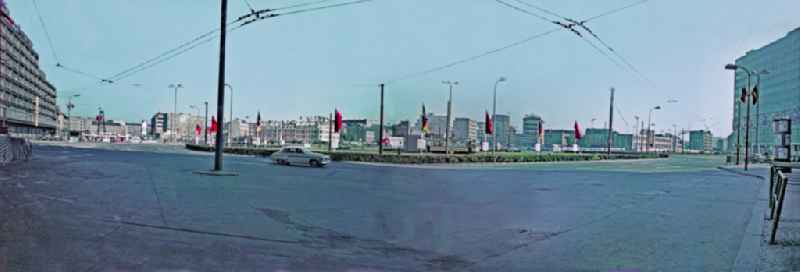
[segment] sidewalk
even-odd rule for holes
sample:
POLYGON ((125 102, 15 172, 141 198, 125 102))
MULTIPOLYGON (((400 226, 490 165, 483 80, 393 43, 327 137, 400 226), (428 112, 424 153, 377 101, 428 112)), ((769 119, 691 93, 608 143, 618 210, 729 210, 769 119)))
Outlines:
POLYGON ((755 267, 755 271, 800 271, 800 170, 789 175, 790 182, 787 189, 775 245, 769 243, 773 221, 769 219, 770 210, 768 206, 769 177, 767 165, 752 165, 746 173, 741 166, 720 166, 720 170, 726 171, 759 179, 762 188, 759 194, 759 200, 753 210, 753 223, 760 219, 760 226, 754 224, 748 228, 748 232, 752 232, 755 239, 749 239, 745 236, 735 270, 750 271, 755 267), (750 251, 757 246, 757 257, 742 252, 750 251))

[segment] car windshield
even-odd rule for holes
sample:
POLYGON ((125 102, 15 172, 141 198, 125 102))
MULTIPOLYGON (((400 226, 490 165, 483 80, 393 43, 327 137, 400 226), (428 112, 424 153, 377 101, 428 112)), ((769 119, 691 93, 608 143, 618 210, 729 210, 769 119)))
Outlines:
POLYGON ((0 0, 0 272, 11 271, 774 271, 800 271, 800 174, 800 123, 800 76, 800 0, 707 0, 699 1, 643 0, 209 0, 205 1, 123 0, 82 1, 0 0))

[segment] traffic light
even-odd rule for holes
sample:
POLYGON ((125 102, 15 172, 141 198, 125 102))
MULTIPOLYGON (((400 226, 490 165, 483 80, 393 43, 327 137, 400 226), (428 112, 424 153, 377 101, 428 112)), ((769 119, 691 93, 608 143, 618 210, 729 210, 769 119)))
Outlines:
POLYGON ((746 103, 747 93, 746 87, 745 89, 744 86, 741 91, 741 95, 740 97, 741 103, 746 103))
POLYGON ((758 98, 758 86, 755 86, 752 91, 752 102, 754 105, 757 104, 758 98))

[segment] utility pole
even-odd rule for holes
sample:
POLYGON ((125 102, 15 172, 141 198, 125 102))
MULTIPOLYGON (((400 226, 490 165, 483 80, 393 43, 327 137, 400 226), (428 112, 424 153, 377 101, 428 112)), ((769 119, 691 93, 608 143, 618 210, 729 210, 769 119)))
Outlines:
MULTIPOLYGON (((227 15, 227 0, 221 0, 221 25, 220 29, 221 33, 220 38, 220 48, 219 61, 217 103, 217 120, 224 120, 224 100, 225 92, 224 94, 225 76, 225 51, 227 15)), ((215 151, 214 171, 223 171, 223 158, 224 138, 221 132, 224 130, 224 126, 221 126, 220 133, 217 133, 216 138, 217 145, 215 151)))
POLYGON ((614 101, 614 97, 615 89, 612 87, 610 90, 610 103, 609 120, 607 146, 607 153, 610 157, 611 153, 611 149, 613 142, 613 115, 614 101))
POLYGON ((329 136, 328 151, 331 152, 332 150, 332 144, 333 126, 333 113, 330 114, 329 123, 329 136))
POLYGON ((208 145, 208 131, 207 127, 208 119, 208 102, 206 101, 204 102, 205 108, 204 129, 204 144, 207 145, 208 145))
POLYGON ((633 149, 637 151, 638 151, 638 143, 641 139, 640 140, 639 130, 638 125, 639 127, 639 116, 634 116, 635 121, 634 124, 634 132, 633 136, 635 140, 636 139, 633 143, 634 146, 632 146, 633 149))
POLYGON ((380 110, 379 131, 379 137, 378 141, 379 145, 379 155, 383 155, 383 141, 384 119, 384 90, 385 84, 381 83, 380 86, 380 110))

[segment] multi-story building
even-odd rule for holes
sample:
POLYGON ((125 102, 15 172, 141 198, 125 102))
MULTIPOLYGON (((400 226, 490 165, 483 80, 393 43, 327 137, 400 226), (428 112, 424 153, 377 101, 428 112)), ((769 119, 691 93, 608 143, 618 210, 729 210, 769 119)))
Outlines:
MULTIPOLYGON (((582 150, 606 150, 608 146, 608 129, 594 128, 588 128, 579 143, 582 150)), ((612 150, 621 151, 629 151, 633 145, 633 134, 622 134, 612 130, 612 144, 611 146, 612 150)))
POLYGON ((537 115, 533 114, 529 114, 523 117, 522 133, 516 136, 518 142, 514 144, 520 148, 526 150, 533 149, 540 140, 539 133, 540 126, 543 126, 543 121, 541 117, 537 115))
POLYGON ((458 117, 460 118, 455 118, 453 130, 453 136, 454 142, 461 144, 472 143, 478 143, 478 125, 476 121, 468 118, 458 117))
POLYGON ((55 134, 58 125, 57 121, 59 112, 56 102, 56 89, 47 79, 45 73, 39 68, 39 55, 34 49, 31 41, 18 25, 13 22, 9 11, 4 2, 0 1, 0 44, 0 94, 0 126, 7 126, 8 132, 20 136, 34 137, 55 134))
POLYGON ((545 129, 544 134, 544 146, 541 148, 544 150, 555 150, 556 146, 560 148, 567 147, 571 147, 575 142, 575 130, 565 130, 555 129, 551 130, 545 129))
POLYGON ((710 152, 713 150, 714 146, 713 136, 709 130, 695 130, 689 132, 689 140, 688 149, 692 151, 699 152, 710 152))
POLYGON ((302 119, 285 121, 268 120, 262 123, 259 137, 265 142, 273 144, 294 143, 313 144, 326 143, 330 141, 329 136, 333 139, 334 143, 338 143, 339 139, 340 133, 335 133, 330 136, 330 118, 323 116, 314 116, 302 119))
POLYGON ((163 135, 167 133, 169 129, 169 123, 168 113, 162 113, 160 112, 155 114, 151 119, 150 123, 150 129, 151 135, 155 138, 159 138, 163 135))
POLYGON ((719 137, 715 137, 714 140, 715 145, 714 150, 716 152, 727 152, 727 138, 719 137))
POLYGON ((510 143, 511 138, 510 136, 514 134, 511 127, 510 116, 503 114, 498 114, 495 116, 495 120, 493 120, 494 130, 494 137, 489 138, 490 144, 492 143, 495 136, 499 147, 508 147, 510 143))
MULTIPOLYGON (((748 51, 745 55, 736 60, 736 65, 747 68, 755 73, 766 70, 770 73, 760 76, 759 96, 757 105, 751 105, 751 115, 750 134, 751 154, 772 154, 772 147, 775 142, 775 137, 772 132, 772 120, 778 117, 790 117, 796 124, 800 119, 800 35, 800 27, 791 31, 783 37, 758 49, 748 51)), ((745 127, 747 108, 746 104, 740 102, 741 91, 748 83, 747 73, 740 69, 735 72, 733 96, 733 139, 727 144, 734 147, 730 149, 735 153, 736 139, 738 135, 742 154, 744 154, 745 144, 745 127), (739 127, 741 134, 737 134, 739 127)), ((793 125, 792 140, 793 155, 800 153, 800 125, 793 125)), ((751 79, 751 86, 756 84, 758 77, 754 75, 751 79)), ((794 160, 800 158, 796 156, 794 160)))

